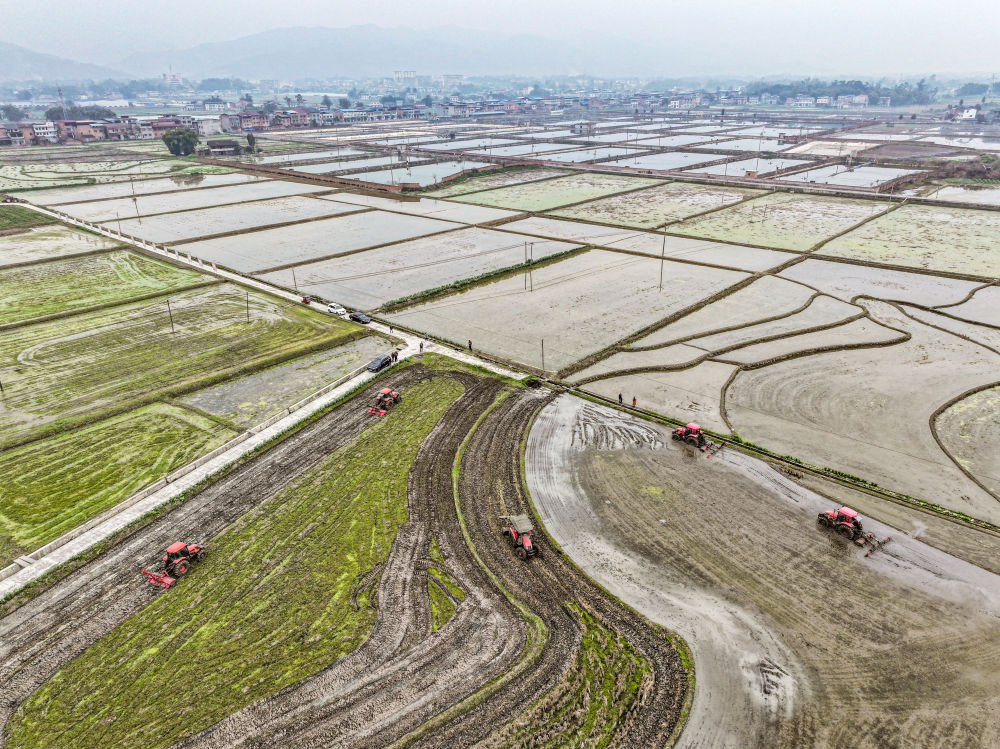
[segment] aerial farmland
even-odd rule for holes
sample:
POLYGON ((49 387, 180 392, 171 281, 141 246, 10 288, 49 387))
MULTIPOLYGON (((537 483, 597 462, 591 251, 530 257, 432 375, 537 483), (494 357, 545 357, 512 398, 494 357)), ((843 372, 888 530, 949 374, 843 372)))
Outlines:
POLYGON ((259 138, 261 153, 228 158, 173 158, 152 144, 89 144, 0 163, 0 297, 0 733, 3 747, 332 746, 873 746, 990 746, 999 741, 1000 603, 1000 307, 997 209, 914 166, 830 164, 848 144, 903 145, 871 125, 835 137, 827 123, 724 121, 680 116, 603 119, 587 133, 568 122, 375 123, 259 138), (863 515, 858 546, 817 524, 817 514, 846 504, 863 515), (182 572, 162 555, 199 544, 182 572), (695 422, 704 442, 688 444, 674 429, 695 422), (845 632, 862 657, 843 667, 845 632), (851 714, 851 725, 824 720, 832 710, 851 714))

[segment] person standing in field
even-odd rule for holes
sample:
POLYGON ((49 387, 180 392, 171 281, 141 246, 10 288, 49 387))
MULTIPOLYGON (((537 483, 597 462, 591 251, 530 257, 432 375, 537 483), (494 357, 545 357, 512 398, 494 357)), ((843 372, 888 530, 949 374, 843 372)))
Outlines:
POLYGON ((635 407, 636 407, 637 403, 636 398, 634 395, 632 401, 632 406, 635 407))
POLYGON ((424 344, 425 343, 421 340, 419 344, 419 351, 422 355, 423 352, 424 344))
POLYGON ((618 401, 620 405, 623 404, 623 397, 621 393, 619 393, 618 397, 618 401))
POLYGON ((473 350, 473 348, 471 339, 469 339, 468 342, 468 349, 471 353, 473 350))

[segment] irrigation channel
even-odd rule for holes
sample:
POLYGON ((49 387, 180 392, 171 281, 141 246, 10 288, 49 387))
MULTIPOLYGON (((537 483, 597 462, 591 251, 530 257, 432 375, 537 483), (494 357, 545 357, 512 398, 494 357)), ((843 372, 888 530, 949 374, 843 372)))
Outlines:
POLYGON ((172 594, 145 584, 139 570, 159 548, 187 535, 208 543, 241 516, 288 485, 331 452, 349 443, 377 418, 364 408, 378 386, 402 389, 432 378, 453 377, 465 389, 424 441, 409 472, 407 495, 409 521, 400 526, 388 559, 376 575, 378 615, 370 636, 358 649, 271 696, 252 703, 174 746, 380 747, 395 743, 420 746, 512 745, 525 737, 497 741, 497 735, 521 717, 530 732, 538 704, 571 676, 582 652, 586 618, 626 641, 649 666, 629 708, 613 722, 612 746, 662 746, 676 729, 688 692, 685 670, 664 629, 623 606, 600 589, 539 534, 540 557, 522 563, 501 539, 499 514, 529 511, 521 474, 521 448, 534 415, 553 395, 548 390, 513 387, 498 379, 455 370, 432 370, 417 363, 388 376, 230 473, 0 619, 0 724, 4 729, 16 709, 63 666, 157 596, 172 594), (427 567, 441 563, 466 594, 446 624, 433 631, 427 592, 427 567), (430 560, 432 538, 444 562, 430 560))

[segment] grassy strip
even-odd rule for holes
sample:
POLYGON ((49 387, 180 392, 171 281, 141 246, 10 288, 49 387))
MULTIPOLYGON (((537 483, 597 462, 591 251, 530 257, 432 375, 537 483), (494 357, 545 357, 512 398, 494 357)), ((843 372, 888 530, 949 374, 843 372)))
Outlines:
POLYGON ((620 720, 636 705, 645 684, 652 678, 652 669, 648 661, 624 638, 614 633, 579 605, 565 604, 579 618, 583 627, 582 641, 577 658, 564 677, 552 690, 483 743, 483 747, 518 747, 524 745, 524 737, 531 735, 531 747, 606 747, 611 743, 620 720))
POLYGON ((409 468, 424 440, 463 388, 452 379, 443 378, 413 386, 413 396, 396 408, 396 418, 377 421, 351 442, 324 458, 277 494, 250 511, 214 539, 208 559, 192 571, 189 581, 142 609, 73 660, 22 705, 7 727, 11 746, 89 747, 99 743, 129 748, 163 746, 202 729, 246 705, 306 677, 353 650, 366 638, 376 619, 377 609, 362 591, 357 611, 349 598, 358 574, 387 559, 399 525, 407 521, 406 490, 409 468), (330 555, 334 545, 344 553, 330 555))
POLYGON ((7 204, 9 205, 0 205, 0 230, 14 228, 27 228, 57 223, 59 219, 38 213, 30 209, 17 205, 7 204))
POLYGON ((4 453, 0 466, 0 486, 4 487, 0 504, 0 567, 6 566, 17 556, 32 551, 107 510, 134 493, 236 436, 236 432, 219 426, 214 422, 168 405, 156 404, 96 424, 4 453))
POLYGON ((457 717, 471 710, 509 682, 517 679, 541 654, 549 636, 548 630, 541 619, 510 593, 493 571, 484 563, 469 532, 461 507, 458 489, 461 462, 469 443, 482 421, 508 396, 502 391, 490 406, 483 412, 459 447, 453 466, 453 490, 456 512, 466 545, 476 562, 490 580, 519 612, 527 625, 525 645, 516 662, 504 672, 458 703, 437 715, 391 745, 391 747, 401 747, 409 745, 457 717))
POLYGON ((430 605, 432 631, 436 631, 451 618, 455 610, 455 604, 449 596, 442 590, 439 578, 428 571, 427 589, 430 605))
POLYGON ((567 258, 573 255, 584 252, 590 247, 576 247, 535 260, 509 266, 464 279, 458 280, 449 284, 425 290, 387 302, 379 308, 379 313, 391 312, 418 302, 424 302, 441 297, 449 296, 474 286, 507 278, 530 269, 536 269, 567 258))

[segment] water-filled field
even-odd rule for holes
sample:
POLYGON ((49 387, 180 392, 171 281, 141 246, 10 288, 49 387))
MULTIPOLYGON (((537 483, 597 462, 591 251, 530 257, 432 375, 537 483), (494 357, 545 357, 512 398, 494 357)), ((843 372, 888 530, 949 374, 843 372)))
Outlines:
POLYGON ((466 170, 477 169, 490 166, 490 163, 471 161, 447 161, 408 167, 402 167, 392 170, 359 173, 349 175, 349 179, 357 179, 363 181, 384 184, 417 184, 422 187, 433 185, 446 178, 466 170))
POLYGON ((543 211, 615 193, 658 184, 658 180, 620 175, 581 173, 539 182, 531 182, 460 196, 455 200, 505 208, 533 211, 543 211))
POLYGON ((58 205, 62 203, 92 201, 157 193, 238 184, 257 183, 265 181, 258 177, 237 172, 225 174, 196 174, 176 175, 164 178, 143 179, 119 183, 112 183, 75 187, 34 190, 25 198, 38 205, 58 205))

